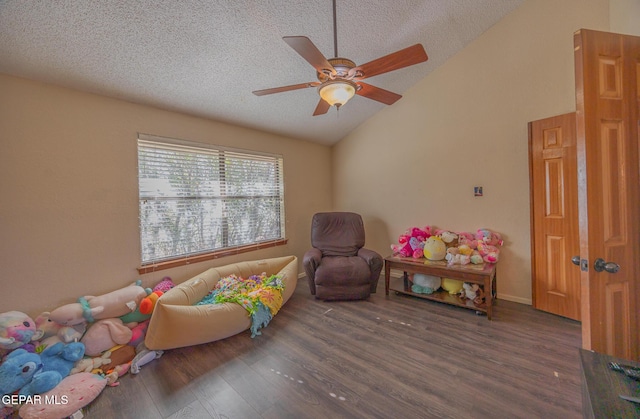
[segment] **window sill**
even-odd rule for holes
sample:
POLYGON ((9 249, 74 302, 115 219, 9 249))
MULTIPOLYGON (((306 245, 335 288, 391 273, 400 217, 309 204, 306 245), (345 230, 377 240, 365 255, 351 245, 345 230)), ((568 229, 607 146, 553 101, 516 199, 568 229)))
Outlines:
POLYGON ((144 274, 172 268, 183 266, 215 259, 227 256, 235 255, 257 250, 273 247, 280 246, 287 244, 288 239, 279 239, 250 245, 249 245, 223 249, 212 252, 162 261, 157 263, 149 264, 137 268, 138 274, 144 274))

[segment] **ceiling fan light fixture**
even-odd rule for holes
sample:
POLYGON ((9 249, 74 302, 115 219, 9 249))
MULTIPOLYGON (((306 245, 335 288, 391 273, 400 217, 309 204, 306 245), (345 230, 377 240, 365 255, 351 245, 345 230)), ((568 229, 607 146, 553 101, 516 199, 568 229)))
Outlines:
POLYGON ((323 83, 318 89, 319 94, 321 98, 332 106, 336 106, 338 108, 348 102, 355 94, 357 89, 357 85, 353 81, 341 79, 342 80, 331 80, 323 83))

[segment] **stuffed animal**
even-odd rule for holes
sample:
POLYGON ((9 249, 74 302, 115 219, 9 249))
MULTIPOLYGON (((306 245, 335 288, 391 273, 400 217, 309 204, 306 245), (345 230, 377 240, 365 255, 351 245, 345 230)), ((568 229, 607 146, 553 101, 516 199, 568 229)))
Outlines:
POLYGON ((72 326, 64 326, 55 322, 50 319, 50 312, 43 312, 35 319, 36 329, 41 335, 39 345, 50 346, 59 342, 67 343, 79 341, 86 330, 86 325, 84 323, 72 326))
POLYGON ((142 299, 139 305, 136 310, 132 312, 120 317, 124 324, 131 323, 138 323, 150 319, 154 308, 159 297, 163 295, 162 291, 156 290, 158 291, 153 291, 147 296, 142 299))
POLYGON ((441 284, 441 278, 439 277, 417 273, 413 275, 412 280, 413 284, 411 288, 413 292, 423 294, 431 294, 439 289, 441 284))
POLYGON ((461 281, 449 278, 442 278, 442 283, 441 287, 450 294, 452 295, 459 294, 460 292, 463 288, 463 282, 461 281))
POLYGON ((123 364, 118 365, 108 371, 105 377, 107 380, 107 385, 113 387, 117 386, 120 384, 117 380, 122 376, 129 372, 131 364, 131 360, 130 362, 123 364))
POLYGON ((448 252, 445 257, 448 263, 448 265, 466 265, 470 263, 470 256, 459 253, 450 253, 448 252))
POLYGON ((424 256, 428 259, 434 261, 441 260, 445 259, 446 253, 446 246, 442 239, 438 236, 432 236, 427 239, 424 245, 424 256))
POLYGON ((161 291, 165 293, 176 286, 175 285, 171 278, 167 276, 165 276, 160 282, 153 287, 152 291, 161 291))
POLYGON ((402 257, 412 257, 417 259, 423 257, 423 251, 424 243, 431 235, 431 227, 427 226, 424 230, 417 227, 410 228, 403 234, 399 237, 397 244, 391 246, 392 251, 402 257))
POLYGON ((477 250, 474 250, 471 255, 470 258, 470 262, 473 264, 483 264, 484 262, 483 258, 482 257, 477 250))
POLYGON ((482 287, 477 284, 473 284, 465 282, 463 284, 463 288, 460 293, 462 297, 472 301, 476 304, 483 304, 485 295, 482 287))
POLYGON ((80 373, 66 377, 54 388, 43 394, 37 402, 35 399, 33 403, 26 403, 21 406, 19 412, 20 418, 25 419, 55 419, 71 417, 81 417, 83 416, 74 414, 92 402, 102 391, 105 387, 107 383, 106 379, 96 374, 86 373, 80 373))
POLYGON ((103 319, 96 322, 90 326, 85 334, 80 341, 85 344, 85 353, 89 356, 98 356, 103 352, 119 344, 126 344, 132 339, 132 332, 130 328, 123 324, 122 320, 118 318, 112 318, 108 319, 103 319))
POLYGON ((484 243, 483 241, 479 240, 478 243, 478 251, 483 260, 488 263, 496 263, 498 262, 500 250, 497 246, 489 245, 484 243))
POLYGON ((135 358, 136 354, 136 348, 128 345, 118 345, 115 347, 110 349, 111 355, 111 363, 107 364, 102 367, 103 371, 108 371, 114 368, 119 365, 129 363, 135 358))
POLYGON ((458 247, 464 245, 468 246, 472 249, 476 249, 477 245, 477 241, 475 235, 475 234, 467 232, 459 232, 458 235, 458 247))
POLYGON ((137 280, 134 284, 100 296, 86 296, 78 298, 78 303, 67 304, 52 311, 50 315, 51 320, 66 326, 71 326, 87 322, 91 323, 100 319, 114 318, 119 317, 131 312, 135 311, 142 299, 152 292, 151 290, 140 287, 141 281, 137 280))
POLYGON ((72 342, 68 344, 59 342, 44 349, 41 354, 40 354, 43 366, 43 371, 55 371, 63 378, 69 375, 77 361, 81 360, 85 353, 85 345, 80 342, 72 342))
POLYGON ((503 242, 501 235, 498 233, 485 228, 477 229, 476 238, 477 241, 482 241, 484 244, 494 246, 502 246, 503 242))
POLYGON ((77 361, 74 366, 70 371, 70 375, 82 372, 91 372, 96 369, 100 368, 105 365, 111 363, 111 352, 106 350, 101 356, 97 357, 85 357, 77 361))
POLYGON ((131 374, 138 374, 141 366, 145 365, 155 359, 161 357, 164 351, 160 350, 149 350, 145 345, 143 341, 136 348, 136 355, 131 363, 130 370, 131 374))
POLYGON ((455 233, 450 231, 444 230, 436 230, 436 235, 437 235, 442 239, 445 244, 447 248, 456 247, 458 246, 459 238, 458 234, 455 233))
POLYGON ((39 340, 42 334, 36 330, 36 323, 27 314, 17 311, 11 311, 0 313, 0 348, 8 350, 13 350, 21 347, 33 353, 36 347, 30 342, 39 340))
POLYGON ((43 393, 50 390, 56 386, 62 379, 59 373, 55 371, 42 371, 43 365, 40 355, 28 352, 24 349, 19 348, 8 354, 3 362, 0 366, 0 396, 11 394, 19 390, 19 395, 28 396, 43 393))
POLYGON ((131 329, 132 333, 132 338, 127 344, 131 346, 135 347, 144 340, 149 323, 149 320, 147 320, 139 323, 131 329))

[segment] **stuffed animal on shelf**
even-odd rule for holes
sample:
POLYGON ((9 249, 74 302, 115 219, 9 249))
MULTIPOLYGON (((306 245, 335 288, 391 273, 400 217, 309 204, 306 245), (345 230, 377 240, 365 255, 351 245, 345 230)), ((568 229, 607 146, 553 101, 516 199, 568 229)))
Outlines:
POLYGON ((489 245, 479 240, 478 243, 478 250, 479 254, 485 262, 490 263, 497 263, 499 258, 500 251, 497 246, 489 245))
POLYGON ((477 240, 475 234, 467 232, 458 232, 458 245, 459 247, 463 245, 469 246, 472 249, 476 249, 477 245, 477 240))
POLYGON ((438 236, 430 236, 424 244, 424 257, 430 260, 436 261, 445 259, 446 253, 446 246, 442 239, 438 236))
POLYGON ((412 257, 417 259, 423 257, 423 252, 424 242, 431 236, 430 231, 431 227, 427 227, 428 231, 415 227, 414 227, 409 229, 403 234, 399 236, 398 243, 391 246, 392 251, 402 257, 412 257))
POLYGON ((483 304, 485 296, 483 288, 476 284, 469 283, 464 281, 463 288, 460 293, 462 297, 472 301, 476 304, 483 304))
POLYGON ((500 234, 485 228, 477 229, 476 239, 479 243, 480 241, 487 245, 496 246, 503 246, 503 240, 500 234))
POLYGON ((19 390, 19 394, 25 396, 30 396, 48 391, 55 387, 62 379, 61 375, 56 371, 42 371, 43 365, 40 355, 29 352, 24 349, 19 348, 14 350, 6 356, 4 361, 0 366, 0 396, 11 394, 19 390))
POLYGON ((470 258, 470 262, 473 264, 483 264, 484 262, 483 258, 482 257, 477 250, 474 250, 471 255, 470 258))
POLYGON ((450 265, 466 265, 470 263, 470 256, 459 253, 447 253, 445 258, 447 261, 449 266, 450 265))
POLYGON ((450 294, 452 295, 459 294, 460 292, 463 288, 463 282, 461 281, 450 278, 442 278, 442 283, 441 287, 450 294))
POLYGON ((447 230, 436 230, 436 235, 440 237, 443 241, 445 244, 447 248, 457 247, 459 242, 459 238, 458 234, 455 233, 447 230))
POLYGON ((439 289, 441 285, 441 278, 435 276, 416 273, 413 276, 412 280, 413 284, 411 290, 416 293, 423 294, 431 294, 439 289))
POLYGON ((10 311, 8 312, 0 313, 0 349, 13 350, 21 347, 30 352, 35 352, 35 346, 30 342, 39 340, 43 333, 37 331, 35 321, 26 314, 18 311, 10 311))

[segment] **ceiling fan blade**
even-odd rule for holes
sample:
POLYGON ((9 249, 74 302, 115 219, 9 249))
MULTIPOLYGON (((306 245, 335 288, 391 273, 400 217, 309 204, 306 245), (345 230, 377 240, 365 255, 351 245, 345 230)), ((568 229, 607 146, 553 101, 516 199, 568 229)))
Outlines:
POLYGON ((401 98, 402 96, 393 92, 377 87, 361 82, 357 83, 361 88, 355 93, 359 95, 383 103, 387 105, 391 105, 401 98))
POLYGON ((348 72, 355 75, 357 71, 363 72, 363 76, 353 78, 356 80, 360 80, 420 63, 426 61, 428 57, 424 48, 421 44, 416 44, 412 46, 395 52, 364 64, 354 68, 348 72))
POLYGON ((283 38, 283 40, 308 62, 319 72, 323 73, 323 69, 332 73, 336 72, 333 67, 313 43, 310 39, 304 36, 288 36, 283 38))
POLYGON ((315 116, 322 115, 327 113, 330 107, 330 104, 323 99, 320 99, 316 108, 313 114, 313 116, 315 116))
POLYGON ((304 83, 267 89, 253 91, 252 94, 259 96, 277 93, 300 89, 317 86, 321 83, 319 82, 310 82, 308 83, 304 83))

